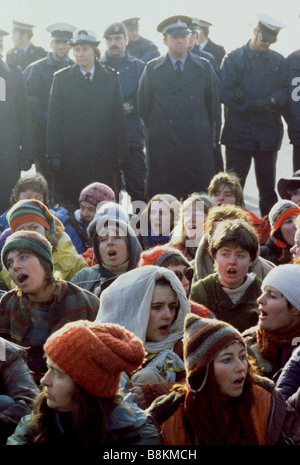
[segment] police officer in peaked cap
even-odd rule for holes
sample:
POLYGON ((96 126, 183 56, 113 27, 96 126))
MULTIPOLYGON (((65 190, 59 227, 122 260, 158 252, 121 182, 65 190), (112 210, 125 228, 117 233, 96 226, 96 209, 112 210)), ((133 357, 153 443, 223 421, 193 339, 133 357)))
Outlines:
POLYGON ((123 24, 125 24, 129 40, 126 49, 129 54, 136 57, 140 59, 146 63, 152 59, 158 57, 160 54, 156 45, 151 41, 143 37, 139 33, 139 20, 141 19, 136 17, 123 20, 123 24))
POLYGON ((31 41, 33 35, 33 31, 34 25, 24 23, 13 20, 13 28, 12 37, 15 47, 9 50, 6 57, 7 63, 19 66, 23 71, 27 65, 37 60, 46 56, 46 52, 43 47, 35 46, 31 41))

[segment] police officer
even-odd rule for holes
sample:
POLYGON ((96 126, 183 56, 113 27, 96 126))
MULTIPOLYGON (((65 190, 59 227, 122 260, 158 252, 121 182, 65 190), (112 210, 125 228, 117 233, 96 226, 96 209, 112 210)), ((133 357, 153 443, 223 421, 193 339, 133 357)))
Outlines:
POLYGON ((198 40, 198 44, 201 50, 212 54, 215 58, 219 66, 221 66, 222 60, 226 53, 224 47, 215 43, 208 37, 209 33, 209 28, 213 24, 203 20, 198 20, 199 31, 198 40))
POLYGON ((199 27, 200 20, 195 18, 192 18, 191 30, 192 32, 190 36, 188 50, 200 57, 205 58, 210 62, 214 69, 214 70, 218 76, 220 73, 220 68, 215 58, 212 54, 201 49, 197 42, 200 31, 200 25, 199 27))
POLYGON ((169 193, 180 199, 185 198, 193 192, 206 190, 215 172, 213 152, 214 151, 216 127, 220 117, 219 81, 209 62, 205 59, 199 57, 188 51, 191 18, 184 16, 173 16, 165 20, 158 25, 157 30, 163 34, 164 43, 167 47, 167 54, 153 60, 147 64, 141 77, 138 96, 140 113, 145 125, 148 168, 146 186, 146 194, 149 199, 159 193, 169 193))
POLYGON ((283 129, 281 117, 281 111, 287 103, 287 70, 286 61, 282 55, 270 49, 271 44, 275 42, 280 29, 285 26, 279 21, 266 15, 259 15, 259 21, 257 26, 254 30, 252 39, 244 46, 233 51, 224 59, 221 70, 222 92, 222 101, 226 107, 225 114, 225 122, 220 142, 226 146, 226 170, 235 170, 241 181, 243 188, 251 165, 252 157, 254 160, 256 179, 259 192, 259 203, 261 215, 265 216, 278 199, 275 190, 276 167, 277 153, 282 143, 283 129))
POLYGON ((41 47, 35 46, 31 41, 33 34, 33 29, 34 25, 32 25, 16 21, 13 21, 13 30, 12 37, 15 47, 7 52, 7 56, 6 59, 8 64, 17 65, 23 70, 29 64, 37 60, 46 56, 46 51, 41 47))
POLYGON ((1 188, 0 205, 0 212, 2 213, 10 207, 10 198, 12 190, 19 178, 22 170, 27 170, 23 163, 24 160, 30 159, 32 150, 29 105, 27 92, 22 72, 17 66, 7 64, 2 58, 4 36, 9 34, 5 31, 0 31, 0 184, 1 188))
POLYGON ((69 57, 69 51, 71 47, 69 43, 72 37, 72 33, 76 28, 70 24, 62 23, 56 23, 48 27, 47 30, 51 35, 51 39, 50 46, 52 51, 48 53, 46 57, 28 65, 23 72, 31 104, 32 123, 34 132, 34 161, 36 170, 42 173, 51 187, 50 176, 47 169, 46 152, 46 133, 48 104, 53 76, 55 72, 74 63, 69 57))
POLYGON ((129 148, 129 157, 127 165, 124 169, 124 173, 127 193, 131 196, 131 201, 140 200, 144 202, 146 173, 146 165, 144 147, 145 144, 143 130, 143 123, 138 113, 137 102, 137 93, 139 80, 145 66, 144 62, 130 55, 126 51, 126 46, 128 42, 125 25, 122 23, 113 23, 104 31, 104 37, 106 41, 107 47, 105 55, 101 60, 102 63, 115 69, 119 73, 126 119, 127 133, 129 148))
POLYGON ((125 24, 129 40, 126 49, 129 54, 136 57, 140 59, 146 63, 152 59, 158 57, 160 54, 156 45, 151 41, 139 35, 139 22, 140 18, 130 18, 122 21, 125 24))

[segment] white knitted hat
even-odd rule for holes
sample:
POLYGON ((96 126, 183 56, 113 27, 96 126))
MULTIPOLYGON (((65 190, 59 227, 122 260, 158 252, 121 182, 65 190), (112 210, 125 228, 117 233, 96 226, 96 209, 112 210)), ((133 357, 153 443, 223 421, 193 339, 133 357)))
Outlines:
POLYGON ((267 286, 272 286, 278 291, 300 312, 300 294, 299 290, 300 282, 300 265, 294 264, 287 264, 283 265, 280 265, 272 269, 267 275, 264 279, 262 285, 262 290, 267 286))

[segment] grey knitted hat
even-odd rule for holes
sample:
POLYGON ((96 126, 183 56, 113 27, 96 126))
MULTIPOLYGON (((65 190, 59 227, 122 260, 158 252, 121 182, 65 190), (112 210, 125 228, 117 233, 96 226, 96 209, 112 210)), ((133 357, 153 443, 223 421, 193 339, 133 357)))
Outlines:
POLYGON ((284 264, 286 265, 281 265, 271 269, 271 270, 264 279, 262 285, 262 290, 267 286, 273 287, 278 291, 300 312, 300 294, 299 290, 300 280, 300 265, 294 264, 284 264))

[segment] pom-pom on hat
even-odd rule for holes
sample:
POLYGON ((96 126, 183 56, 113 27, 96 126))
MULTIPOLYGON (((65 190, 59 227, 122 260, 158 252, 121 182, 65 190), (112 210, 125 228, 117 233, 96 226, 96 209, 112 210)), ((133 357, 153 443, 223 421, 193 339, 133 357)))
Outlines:
POLYGON ((26 231, 22 230, 14 233, 9 236, 6 240, 1 252, 1 260, 5 267, 6 265, 6 258, 9 251, 16 249, 25 249, 49 262, 53 271, 52 251, 52 247, 49 241, 42 235, 34 231, 26 231))
POLYGON ((187 381, 191 391, 198 392, 202 390, 207 380, 210 363, 213 361, 221 350, 233 342, 241 342, 245 347, 245 342, 240 332, 230 324, 216 319, 201 318, 194 314, 190 314, 186 316, 184 324, 184 360, 186 368, 187 381))
POLYGON ((300 310, 300 295, 299 291, 300 275, 300 265, 294 264, 284 264, 271 269, 270 271, 264 279, 262 285, 263 290, 266 286, 270 286, 274 288, 282 294, 299 312, 300 310))
POLYGON ((45 353, 64 373, 70 376, 73 381, 94 396, 109 398, 117 394, 119 390, 122 371, 130 374, 142 364, 145 356, 145 351, 141 340, 123 327, 117 324, 108 324, 91 322, 86 320, 78 320, 78 321, 66 324, 48 338, 44 346, 45 353))
POLYGON ((79 198, 79 202, 84 201, 96 206, 101 202, 106 201, 110 201, 115 202, 115 196, 114 192, 108 185, 98 182, 94 182, 85 187, 81 192, 79 198))
POLYGON ((275 232, 279 229, 286 219, 291 216, 300 214, 300 207, 295 203, 289 200, 280 200, 274 204, 270 211, 268 216, 271 228, 271 232, 270 235, 273 236, 275 232))

